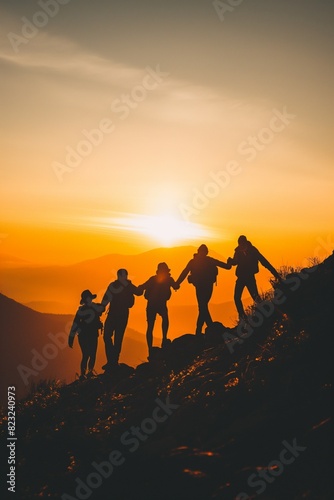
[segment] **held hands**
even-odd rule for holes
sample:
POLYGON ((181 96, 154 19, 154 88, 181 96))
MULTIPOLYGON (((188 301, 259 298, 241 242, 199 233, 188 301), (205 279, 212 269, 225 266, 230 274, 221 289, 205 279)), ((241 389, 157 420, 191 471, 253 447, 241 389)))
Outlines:
POLYGON ((229 271, 232 267, 232 265, 233 259, 229 257, 227 260, 227 263, 226 263, 228 267, 227 268, 229 271))

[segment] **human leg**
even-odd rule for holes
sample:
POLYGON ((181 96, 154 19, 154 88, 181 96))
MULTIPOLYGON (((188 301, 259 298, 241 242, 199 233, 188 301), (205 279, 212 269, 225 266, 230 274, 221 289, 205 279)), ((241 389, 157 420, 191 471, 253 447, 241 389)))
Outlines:
POLYGON ((239 319, 245 318, 246 315, 244 309, 241 299, 241 298, 245 285, 244 281, 242 279, 238 278, 235 285, 234 295, 234 299, 237 310, 239 315, 239 319))
POLYGON ((255 276, 254 275, 247 279, 246 286, 251 296, 255 302, 260 302, 261 300, 258 290, 255 276))
POLYGON ((105 346, 105 351, 107 360, 107 364, 111 364, 113 359, 114 351, 114 347, 112 339, 112 337, 114 333, 115 328, 115 324, 114 317, 113 317, 109 315, 108 316, 105 322, 104 329, 104 337, 103 335, 105 346))
POLYGON ((80 373, 82 377, 84 377, 86 372, 89 355, 89 346, 87 341, 87 337, 86 335, 81 333, 78 336, 79 345, 81 349, 82 355, 82 357, 80 365, 80 373))
POLYGON ((196 286, 196 294, 198 305, 198 310, 199 310, 196 327, 196 334, 199 335, 202 333, 202 328, 204 324, 208 325, 212 324, 212 319, 209 310, 208 305, 212 295, 213 289, 213 284, 206 284, 203 286, 196 286))
POLYGON ((153 342, 153 330, 155 322, 157 312, 156 311, 153 307, 148 305, 146 310, 147 318, 147 326, 146 337, 149 353, 150 353, 152 348, 153 342))
POLYGON ((88 364, 88 368, 89 372, 92 372, 94 368, 96 359, 97 348, 98 344, 98 333, 96 332, 92 332, 91 336, 89 339, 89 351, 88 364))
POLYGON ((160 314, 162 318, 162 339, 163 343, 167 340, 167 336, 169 325, 169 319, 167 306, 165 303, 164 305, 161 309, 160 314))
POLYGON ((114 350, 113 363, 118 364, 120 354, 124 335, 128 320, 129 314, 129 310, 127 307, 125 310, 121 311, 118 313, 117 324, 115 328, 114 345, 114 350))

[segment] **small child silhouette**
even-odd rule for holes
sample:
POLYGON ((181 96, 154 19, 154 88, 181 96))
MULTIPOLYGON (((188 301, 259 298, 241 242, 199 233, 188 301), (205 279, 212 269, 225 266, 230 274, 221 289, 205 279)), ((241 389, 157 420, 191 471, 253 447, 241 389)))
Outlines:
POLYGON ((88 365, 88 376, 92 376, 96 358, 99 330, 103 326, 100 320, 100 317, 104 309, 102 305, 92 301, 96 298, 96 295, 91 293, 90 290, 84 290, 81 295, 80 306, 77 311, 68 338, 68 345, 72 349, 75 336, 78 334, 78 339, 82 354, 82 358, 80 368, 81 369, 80 380, 85 379, 87 367, 88 365))

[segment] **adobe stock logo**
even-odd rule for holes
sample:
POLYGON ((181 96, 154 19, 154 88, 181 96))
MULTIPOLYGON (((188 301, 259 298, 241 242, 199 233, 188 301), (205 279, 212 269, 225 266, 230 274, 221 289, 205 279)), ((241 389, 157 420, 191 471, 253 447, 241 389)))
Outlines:
POLYGON ((71 0, 39 0, 38 4, 42 9, 35 12, 30 20, 26 17, 21 18, 23 24, 21 28, 21 34, 10 32, 6 35, 15 53, 19 53, 19 48, 22 44, 25 45, 39 33, 40 29, 44 28, 48 23, 50 19, 55 17, 60 12, 60 5, 67 5, 71 0))
MULTIPOLYGON (((279 454, 279 459, 271 461, 267 466, 257 470, 257 472, 250 475, 247 481, 248 486, 252 488, 257 488, 255 491, 258 496, 266 490, 268 484, 272 484, 278 476, 280 476, 285 471, 285 466, 293 464, 300 455, 300 453, 305 451, 308 448, 298 445, 295 437, 290 445, 286 440, 282 442, 284 447, 279 454)), ((245 492, 241 492, 237 496, 235 500, 249 500, 255 497, 253 493, 249 495, 245 492)))
MULTIPOLYGON (((190 204, 183 203, 179 204, 179 210, 184 220, 189 221, 191 217, 196 216, 204 209, 228 187, 235 177, 239 176, 245 169, 239 159, 234 158, 225 165, 224 169, 217 171, 211 171, 209 174, 209 180, 205 183, 201 189, 195 188, 192 189, 192 199, 190 204)), ((291 123, 296 118, 295 114, 289 113, 285 105, 281 111, 275 108, 272 109, 272 114, 266 126, 260 128, 254 135, 249 135, 246 139, 240 142, 237 148, 237 152, 241 157, 245 157, 245 161, 249 163, 254 161, 275 139, 276 136, 284 131, 291 123)))
POLYGON ((19 364, 17 367, 18 372, 25 386, 29 386, 29 378, 38 376, 48 365, 49 361, 53 360, 58 356, 59 352, 66 348, 68 344, 67 340, 69 331, 71 326, 69 322, 65 327, 67 333, 63 332, 58 332, 57 334, 49 333, 47 336, 50 342, 44 345, 40 353, 37 349, 33 349, 30 351, 32 355, 30 366, 19 364))
POLYGON ((213 0, 212 4, 219 18, 222 23, 225 19, 225 14, 233 12, 237 6, 241 5, 244 1, 245 0, 229 0, 225 1, 217 0, 213 0))
POLYGON ((64 179, 64 175, 72 172, 103 143, 105 137, 113 133, 117 127, 116 116, 119 121, 125 121, 149 96, 163 84, 165 79, 169 76, 169 72, 162 71, 158 63, 155 68, 148 66, 145 69, 145 73, 140 82, 133 87, 129 93, 124 93, 118 98, 113 100, 110 106, 113 118, 105 117, 100 120, 93 129, 88 130, 86 129, 81 130, 82 136, 76 145, 67 145, 65 149, 64 161, 53 161, 51 166, 59 182, 62 183, 64 179))
POLYGON ((134 453, 140 446, 144 442, 153 434, 155 433, 159 426, 163 423, 178 409, 180 405, 171 403, 168 395, 164 403, 160 398, 155 399, 156 405, 152 412, 150 417, 144 418, 138 426, 131 425, 131 428, 123 433, 120 438, 120 443, 125 450, 117 449, 112 450, 107 458, 99 463, 92 461, 92 471, 88 474, 84 480, 78 476, 75 480, 75 496, 64 492, 61 497, 62 500, 86 500, 91 497, 95 490, 102 486, 103 482, 111 477, 115 469, 123 465, 126 461, 129 454, 124 452, 134 453))

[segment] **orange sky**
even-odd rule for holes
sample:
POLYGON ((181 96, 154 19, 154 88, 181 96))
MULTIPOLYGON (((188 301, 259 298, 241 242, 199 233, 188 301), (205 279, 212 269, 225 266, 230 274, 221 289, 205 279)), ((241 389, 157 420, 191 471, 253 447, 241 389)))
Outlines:
POLYGON ((324 257, 332 251, 334 203, 332 99, 333 78, 332 43, 333 4, 322 2, 317 9, 312 1, 278 2, 271 0, 242 3, 220 19, 211 2, 193 1, 175 2, 100 2, 96 4, 85 0, 61 6, 58 13, 23 42, 13 38, 13 33, 22 37, 25 32, 23 17, 33 21, 39 8, 35 2, 29 0, 19 5, 0 1, 0 17, 5 36, 0 40, 1 90, 2 101, 1 124, 2 161, 1 176, 2 228, 0 232, 0 252, 38 263, 70 263, 111 253, 137 253, 165 245, 199 244, 206 240, 210 248, 224 255, 232 255, 239 234, 245 234, 278 267, 284 264, 305 265, 307 257, 324 257))

